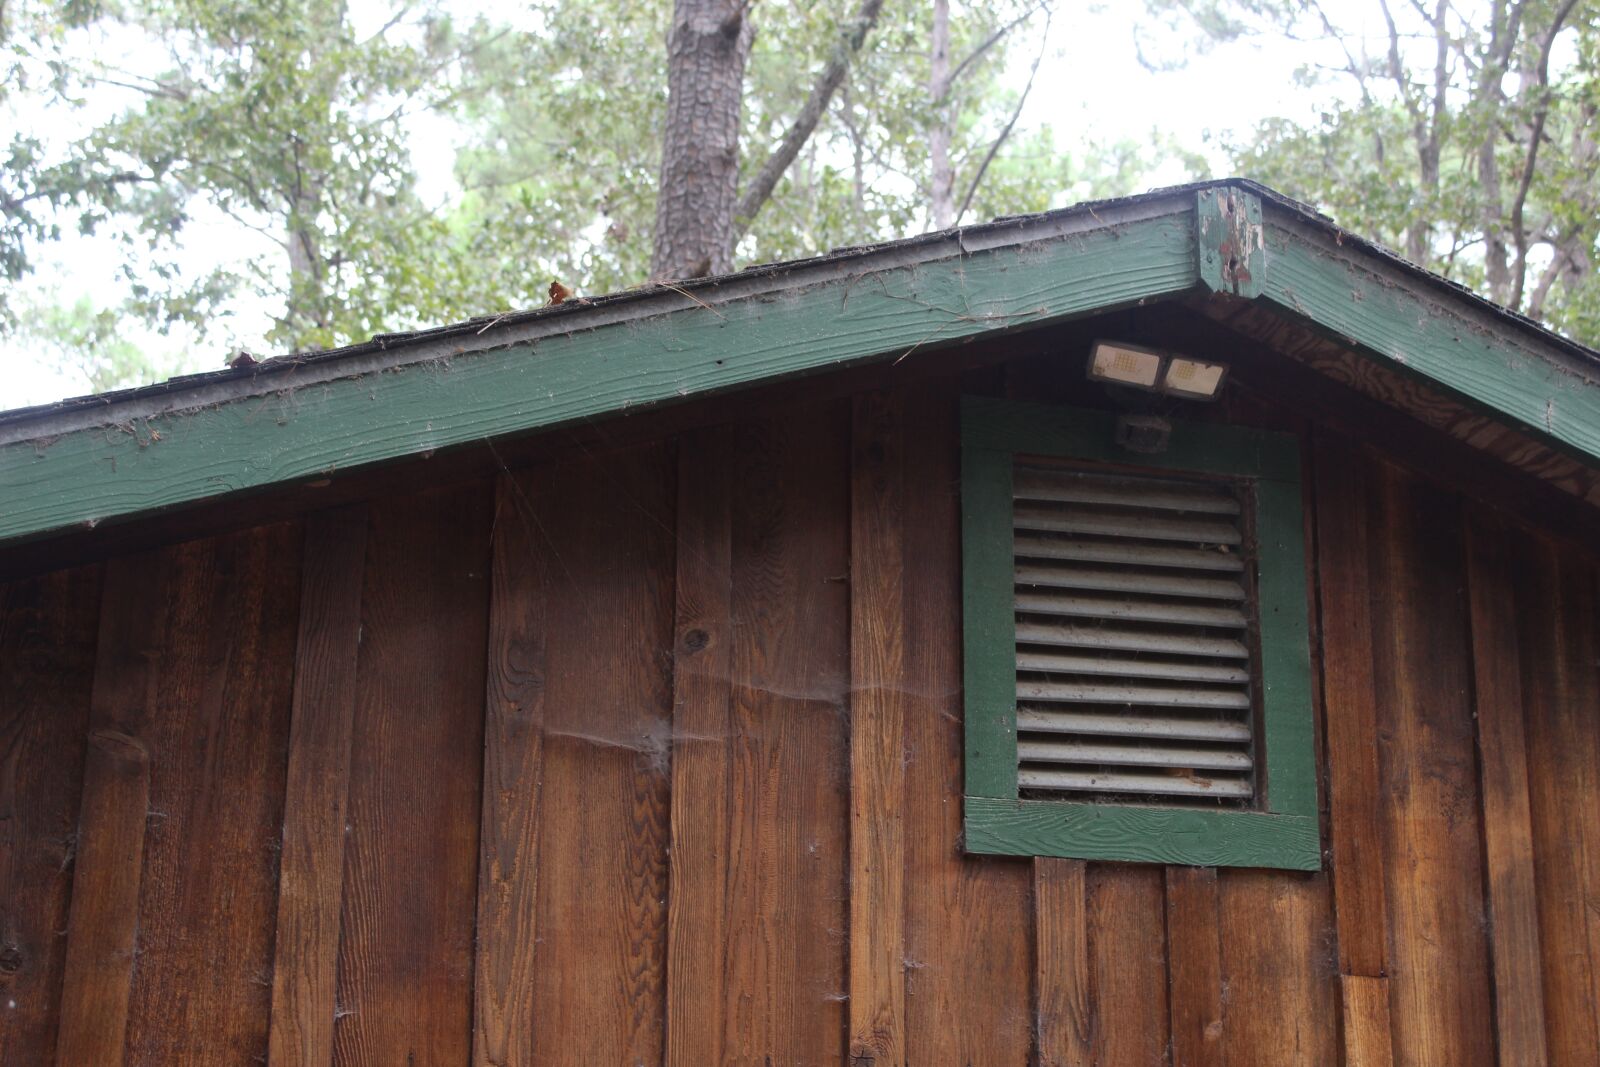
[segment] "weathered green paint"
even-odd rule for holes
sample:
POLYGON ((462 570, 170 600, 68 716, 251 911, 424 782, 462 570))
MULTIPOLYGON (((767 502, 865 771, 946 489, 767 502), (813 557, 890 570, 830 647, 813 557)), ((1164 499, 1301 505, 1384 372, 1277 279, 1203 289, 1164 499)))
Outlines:
POLYGON ((532 430, 872 358, 896 359, 940 343, 1059 320, 1111 306, 1188 291, 1194 284, 1193 219, 1182 211, 1056 239, 874 270, 763 296, 702 306, 685 300, 682 310, 544 339, 534 344, 478 352, 142 420, 136 424, 89 429, 0 447, 0 541, 417 454, 490 437, 532 430))
POLYGON ((0 446, 0 542, 225 496, 234 492, 328 474, 501 435, 531 431, 860 361, 900 358, 942 343, 1048 323, 1202 288, 1261 301, 1350 340, 1362 354, 1416 374, 1591 462, 1600 459, 1600 379, 1526 331, 1474 318, 1467 305, 1364 252, 1345 249, 1289 206, 1267 203, 1246 185, 1222 184, 1148 201, 1134 216, 1094 220, 1093 227, 1033 238, 1021 222, 1015 240, 983 251, 957 253, 960 237, 927 252, 807 277, 811 267, 797 266, 792 284, 721 299, 713 291, 618 322, 573 316, 571 331, 496 348, 470 336, 447 354, 296 386, 293 373, 272 376, 285 387, 150 416, 106 413, 104 425, 53 431, 46 420, 34 436, 0 446))
POLYGON ((1215 187, 1198 191, 1196 212, 1198 269, 1200 282, 1211 290, 1245 298, 1260 296, 1266 269, 1262 207, 1259 197, 1235 187, 1215 187))
POLYGON ((1147 457, 1126 451, 1114 442, 1116 416, 1111 412, 1020 403, 979 397, 964 397, 962 408, 963 447, 1013 453, 1023 452, 1102 462, 1128 463, 1171 471, 1206 474, 1236 474, 1290 481, 1299 479, 1300 461, 1298 440, 1292 436, 1230 425, 1171 420, 1172 432, 1166 452, 1147 457))
POLYGON ((1282 815, 1260 812, 1204 810, 968 797, 965 802, 965 848, 972 853, 1027 856, 1060 856, 1096 860, 1210 866, 1318 870, 1321 864, 1318 818, 1314 815, 1282 815))
POLYGON ((1266 793, 1268 811, 1315 816, 1317 809, 1308 607, 1301 486, 1298 480, 1284 481, 1262 478, 1254 482, 1257 559, 1257 614, 1261 662, 1262 712, 1267 761, 1266 793))
POLYGON ((962 461, 964 698, 967 795, 1014 799, 1018 793, 1017 774, 1015 651, 1015 619, 1012 605, 1014 541, 1012 522, 1012 462, 1010 453, 964 445, 962 461))
POLYGON ((970 397, 962 400, 963 530, 968 851, 1110 859, 1315 869, 1320 863, 1299 445, 1297 437, 1242 427, 1174 421, 1167 452, 1138 456, 1115 445, 1113 413, 970 397), (1018 801, 1016 768, 1015 623, 1013 609, 1012 469, 1016 457, 1029 455, 1115 463, 1130 467, 1240 479, 1247 484, 1255 533, 1264 789, 1259 811, 1205 811, 1058 801, 1018 801))
POLYGON ((1345 254, 1268 219, 1266 234, 1267 271, 1261 297, 1270 305, 1311 322, 1393 366, 1434 381, 1485 410, 1505 416, 1544 439, 1591 462, 1600 459, 1600 374, 1566 369, 1534 351, 1517 333, 1474 321, 1394 272, 1379 272, 1360 257, 1345 254))

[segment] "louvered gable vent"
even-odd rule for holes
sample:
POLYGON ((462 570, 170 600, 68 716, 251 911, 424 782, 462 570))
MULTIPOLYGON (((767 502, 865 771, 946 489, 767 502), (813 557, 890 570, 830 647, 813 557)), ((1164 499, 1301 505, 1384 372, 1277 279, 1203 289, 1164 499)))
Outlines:
POLYGON ((1239 488, 1228 482, 1121 476, 1018 464, 1013 476, 1018 782, 1023 795, 1117 802, 1249 807, 1256 793, 1252 687, 1252 565, 1239 488))

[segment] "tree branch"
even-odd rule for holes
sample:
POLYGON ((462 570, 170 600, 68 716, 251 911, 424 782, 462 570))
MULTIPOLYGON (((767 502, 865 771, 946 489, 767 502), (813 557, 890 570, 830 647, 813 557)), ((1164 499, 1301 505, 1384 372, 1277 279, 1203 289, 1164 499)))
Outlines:
POLYGON ((1533 89, 1538 99, 1528 138, 1526 155, 1511 208, 1511 229, 1517 246, 1512 278, 1512 288, 1508 306, 1515 310, 1520 305, 1525 285, 1529 236, 1524 231, 1524 213, 1535 171, 1538 154, 1550 107, 1549 81, 1549 64, 1554 42, 1575 5, 1576 0, 1566 0, 1555 13, 1541 42, 1533 89))
POLYGON ((998 29, 970 52, 955 66, 946 79, 944 95, 931 102, 936 106, 943 103, 951 89, 971 65, 1018 26, 1029 20, 1040 10, 1050 11, 1050 0, 1041 0, 1011 21, 998 29))
POLYGON ((731 239, 734 244, 747 232, 752 221, 771 196, 779 181, 810 138, 847 72, 850 64, 879 17, 884 0, 861 0, 860 8, 842 33, 800 112, 777 147, 753 176, 735 207, 731 239))
POLYGON ((1012 133, 1033 86, 1035 79, 1048 45, 1048 37, 1053 11, 1047 8, 1046 21, 1039 51, 1032 65, 1026 85, 1009 120, 991 146, 969 185, 956 214, 955 225, 959 226, 962 218, 970 207, 971 202, 989 167, 999 150, 1012 133))

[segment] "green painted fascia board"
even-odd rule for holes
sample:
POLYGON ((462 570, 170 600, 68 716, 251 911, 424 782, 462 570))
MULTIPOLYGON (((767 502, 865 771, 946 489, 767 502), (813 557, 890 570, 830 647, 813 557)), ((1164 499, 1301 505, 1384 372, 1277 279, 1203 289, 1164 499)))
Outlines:
POLYGON ((1201 190, 1197 193, 1196 214, 1198 269, 1201 283, 1211 290, 1245 298, 1260 296, 1266 265, 1260 197, 1236 187, 1225 185, 1201 190))
POLYGON ((1396 369, 1431 380, 1483 410, 1513 422, 1548 443, 1591 464, 1600 457, 1600 368, 1581 368, 1575 358, 1553 351, 1537 352, 1531 338, 1494 320, 1486 313, 1450 306, 1467 300, 1439 300, 1405 273, 1373 256, 1329 247, 1328 236, 1269 212, 1265 226, 1266 269, 1260 297, 1265 304, 1309 322, 1396 369))
POLYGON ((957 236, 946 256, 875 267, 873 258, 807 285, 802 274, 792 284, 752 297, 683 301, 682 308, 595 327, 578 315, 575 329, 517 345, 413 362, 286 389, 0 445, 0 542, 413 455, 496 436, 552 427, 606 414, 879 357, 900 358, 923 347, 1034 325, 1191 290, 1196 282, 1193 208, 1178 199, 1164 212, 1042 237, 1020 226, 1015 242, 970 253, 957 236))
POLYGON ((1150 198, 1126 212, 1111 206, 955 233, 907 252, 892 245, 863 255, 792 268, 757 286, 737 277, 690 295, 643 299, 618 314, 595 307, 500 340, 409 341, 398 350, 248 379, 175 388, 168 398, 113 403, 15 425, 0 435, 0 544, 392 460, 496 436, 526 432, 876 358, 896 359, 928 346, 1044 324, 1205 287, 1290 313, 1349 341, 1357 350, 1434 382, 1590 463, 1600 458, 1600 374, 1569 353, 1539 343, 1532 330, 1509 327, 1464 297, 1443 296, 1373 253, 1339 247, 1334 236, 1291 206, 1268 202, 1244 186, 1216 183, 1189 194, 1150 198))

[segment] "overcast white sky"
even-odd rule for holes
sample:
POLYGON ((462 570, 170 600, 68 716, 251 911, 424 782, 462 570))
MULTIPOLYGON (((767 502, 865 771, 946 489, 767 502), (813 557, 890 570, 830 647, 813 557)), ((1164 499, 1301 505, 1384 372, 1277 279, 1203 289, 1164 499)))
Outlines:
MULTIPOLYGON (((1316 102, 1293 83, 1294 70, 1313 55, 1308 49, 1240 42, 1191 59, 1182 69, 1157 75, 1138 63, 1132 13, 1143 5, 1113 4, 1088 10, 1068 0, 1054 21, 1050 50, 1019 126, 1053 125, 1062 143, 1078 130, 1087 140, 1142 136, 1157 127, 1177 135, 1186 146, 1207 153, 1216 174, 1226 173, 1227 162, 1212 137, 1228 130, 1245 131, 1261 119, 1278 113, 1309 119, 1316 102)), ((24 286, 68 304, 87 294, 101 307, 115 304, 120 287, 115 271, 121 254, 105 240, 69 236, 40 256, 41 268, 24 286)), ((85 379, 50 356, 13 340, 0 341, 0 409, 29 405, 87 391, 85 379)), ((260 338, 268 326, 266 310, 243 307, 235 319, 236 337, 194 345, 192 339, 141 332, 133 339, 175 371, 220 367, 226 352, 241 346, 264 352, 260 338)), ((223 219, 202 215, 186 231, 185 253, 197 272, 259 249, 248 242, 262 239, 223 219)), ((452 127, 437 118, 414 127, 415 157, 425 197, 436 203, 452 194, 452 127)), ((1151 175, 1151 185, 1171 184, 1189 177, 1177 160, 1151 175)), ((24 112, 11 118, 26 125, 48 120, 51 129, 65 133, 61 117, 24 112)), ((1032 57, 1019 52, 1013 76, 1020 86, 1032 57)), ((1335 0, 1329 7, 1369 7, 1358 0, 1335 0)), ((97 110, 121 105, 109 98, 97 110)))

